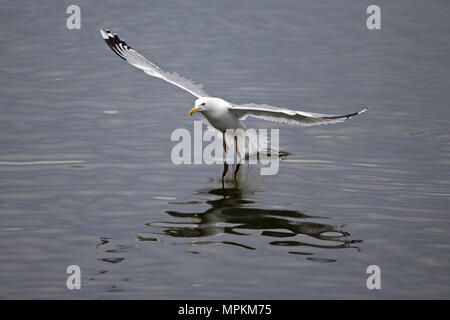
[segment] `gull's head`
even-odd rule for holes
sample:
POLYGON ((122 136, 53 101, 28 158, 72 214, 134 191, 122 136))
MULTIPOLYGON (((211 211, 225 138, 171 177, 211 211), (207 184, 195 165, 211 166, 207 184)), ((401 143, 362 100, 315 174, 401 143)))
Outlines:
POLYGON ((224 100, 219 98, 207 97, 201 97, 195 101, 195 107, 190 110, 189 114, 192 115, 197 112, 199 111, 203 113, 220 113, 226 111, 228 108, 228 103, 224 100))

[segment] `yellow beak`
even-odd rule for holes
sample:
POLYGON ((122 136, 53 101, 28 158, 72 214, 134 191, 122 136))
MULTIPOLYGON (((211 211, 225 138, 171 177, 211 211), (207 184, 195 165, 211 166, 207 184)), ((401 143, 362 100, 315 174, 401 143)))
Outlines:
POLYGON ((191 116, 195 113, 199 111, 201 109, 199 109, 195 107, 193 108, 189 111, 189 115, 191 116))

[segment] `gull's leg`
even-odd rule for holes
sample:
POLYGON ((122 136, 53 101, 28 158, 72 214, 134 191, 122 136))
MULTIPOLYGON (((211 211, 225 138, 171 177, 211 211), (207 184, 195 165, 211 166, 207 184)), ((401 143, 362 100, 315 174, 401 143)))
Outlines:
POLYGON ((235 186, 237 189, 238 185, 237 180, 237 175, 239 172, 241 164, 239 162, 236 166, 234 173, 234 180, 235 186))
POLYGON ((235 139, 234 138, 235 142, 235 151, 239 158, 242 160, 241 154, 240 153, 238 149, 238 143, 237 136, 234 137, 235 139))
POLYGON ((224 163, 224 167, 222 175, 222 189, 224 189, 224 184, 225 186, 224 179, 227 173, 228 169, 228 165, 225 161, 224 163))
POLYGON ((224 152, 227 153, 227 148, 225 136, 225 133, 223 133, 223 144, 224 152))

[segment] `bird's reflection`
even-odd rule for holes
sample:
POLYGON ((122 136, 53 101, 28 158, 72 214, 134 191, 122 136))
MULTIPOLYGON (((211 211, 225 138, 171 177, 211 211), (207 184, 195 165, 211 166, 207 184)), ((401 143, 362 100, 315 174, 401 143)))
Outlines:
MULTIPOLYGON (((235 245, 249 249, 257 249, 250 245, 246 244, 246 236, 257 233, 270 238, 269 242, 271 245, 289 247, 292 254, 312 254, 293 250, 300 247, 317 248, 350 248, 359 240, 349 240, 350 234, 340 227, 324 223, 325 217, 318 217, 307 215, 299 211, 281 209, 259 208, 255 201, 249 199, 251 195, 261 190, 261 176, 252 174, 251 166, 242 166, 236 165, 231 168, 225 166, 221 178, 213 180, 216 187, 196 191, 196 195, 201 198, 214 196, 214 199, 201 202, 210 205, 207 210, 200 212, 190 212, 171 210, 165 212, 176 220, 161 222, 150 222, 146 224, 155 234, 162 234, 178 238, 189 238, 192 244, 203 244, 218 243, 235 245), (225 235, 220 237, 212 237, 217 235, 225 235)), ((187 210, 194 205, 199 206, 199 201, 194 202, 174 203, 170 204, 184 206, 187 210)))

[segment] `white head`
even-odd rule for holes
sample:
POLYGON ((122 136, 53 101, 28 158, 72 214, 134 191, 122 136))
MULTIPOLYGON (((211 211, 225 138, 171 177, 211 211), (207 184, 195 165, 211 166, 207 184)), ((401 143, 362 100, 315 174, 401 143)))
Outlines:
POLYGON ((213 114, 219 115, 219 114, 227 111, 229 104, 229 103, 224 100, 219 98, 209 97, 201 97, 201 98, 196 99, 194 108, 191 109, 189 113, 191 115, 199 111, 202 113, 213 114))

